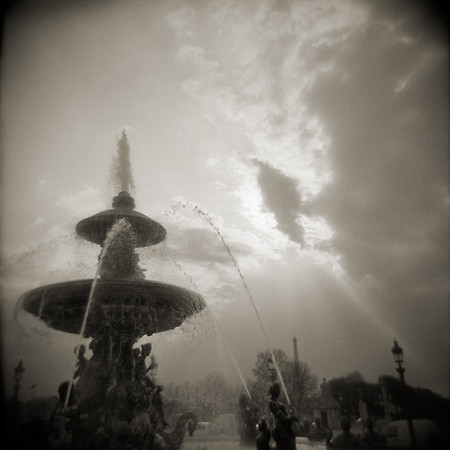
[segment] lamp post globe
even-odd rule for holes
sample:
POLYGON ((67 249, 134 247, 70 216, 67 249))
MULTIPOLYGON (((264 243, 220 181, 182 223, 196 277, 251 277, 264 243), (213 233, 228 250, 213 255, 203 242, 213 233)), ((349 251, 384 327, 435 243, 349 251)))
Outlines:
POLYGON ((394 362, 400 367, 403 362, 403 350, 398 344, 397 340, 395 338, 393 347, 391 350, 392 353, 394 358, 394 362))

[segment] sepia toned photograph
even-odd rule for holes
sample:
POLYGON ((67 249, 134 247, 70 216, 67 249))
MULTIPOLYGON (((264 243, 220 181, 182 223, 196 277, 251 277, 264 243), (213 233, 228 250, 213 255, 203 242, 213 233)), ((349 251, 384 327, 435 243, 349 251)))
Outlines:
POLYGON ((2 6, 0 85, 0 252, 2 447, 8 450, 206 450, 447 449, 450 444, 449 143, 448 13, 442 2, 408 0, 8 0, 2 6))

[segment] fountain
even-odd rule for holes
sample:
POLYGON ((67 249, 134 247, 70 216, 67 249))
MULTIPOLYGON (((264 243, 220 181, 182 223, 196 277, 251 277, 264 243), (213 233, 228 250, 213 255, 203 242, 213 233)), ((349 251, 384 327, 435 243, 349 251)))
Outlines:
POLYGON ((191 290, 168 284, 145 279, 144 272, 139 266, 139 258, 135 248, 154 245, 166 240, 166 229, 157 222, 135 210, 135 202, 128 192, 123 191, 113 198, 112 208, 82 220, 76 226, 76 233, 84 239, 101 246, 97 272, 95 279, 85 279, 46 285, 27 292, 19 300, 22 308, 37 317, 51 328, 91 339, 89 347, 92 351, 92 356, 88 361, 84 356, 84 345, 78 345, 78 367, 73 380, 66 385, 63 409, 70 406, 69 398, 75 397, 88 419, 88 430, 89 448, 95 448, 92 438, 99 435, 99 429, 106 430, 103 448, 117 448, 117 439, 127 440, 137 448, 158 448, 177 449, 181 446, 184 435, 184 422, 194 419, 188 413, 182 416, 178 425, 170 430, 164 418, 160 393, 162 389, 147 375, 149 370, 145 362, 151 351, 151 343, 143 344, 140 349, 134 346, 140 338, 176 328, 187 318, 203 310, 206 304, 202 296, 191 290), (119 437, 113 435, 116 430, 122 430, 119 437))

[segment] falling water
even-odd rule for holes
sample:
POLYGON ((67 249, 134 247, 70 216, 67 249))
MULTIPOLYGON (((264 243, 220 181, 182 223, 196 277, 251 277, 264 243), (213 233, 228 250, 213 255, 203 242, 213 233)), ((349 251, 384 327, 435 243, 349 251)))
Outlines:
POLYGON ((71 234, 66 234, 55 237, 48 241, 40 244, 35 247, 23 252, 17 254, 5 255, 8 262, 8 264, 2 264, 2 267, 0 269, 0 276, 4 276, 11 275, 17 267, 19 267, 24 261, 37 255, 39 256, 43 251, 52 250, 58 247, 61 243, 65 243, 74 237, 74 233, 69 233, 71 234))
POLYGON ((251 395, 243 375, 231 349, 230 346, 225 344, 224 342, 217 323, 208 305, 207 310, 211 318, 215 328, 217 336, 218 336, 219 344, 228 351, 229 356, 237 372, 247 394, 250 400, 251 399, 251 395))
POLYGON ((273 362, 285 396, 289 405, 290 403, 290 399, 278 364, 276 359, 261 317, 255 303, 253 297, 244 277, 236 260, 219 229, 217 227, 212 220, 209 215, 196 206, 189 203, 190 202, 181 203, 181 202, 176 205, 183 207, 188 206, 199 215, 210 225, 222 242, 241 280, 253 307, 262 330, 269 351, 273 362))
MULTIPOLYGON (((93 300, 96 286, 100 276, 103 260, 107 252, 108 248, 118 234, 130 226, 128 222, 123 218, 115 223, 108 232, 100 253, 96 271, 91 287, 79 335, 79 343, 75 355, 78 360, 83 337, 85 330, 87 321, 93 300)), ((64 407, 67 407, 72 387, 74 380, 73 375, 71 377, 64 404, 64 407)), ((76 366, 76 360, 72 369, 72 374, 75 372, 76 366)))
MULTIPOLYGON (((46 257, 47 252, 57 250, 62 246, 70 245, 77 236, 73 233, 67 233, 53 238, 40 244, 35 247, 23 252, 13 255, 7 257, 8 263, 2 266, 0 270, 0 278, 4 276, 9 276, 14 277, 16 273, 24 274, 27 269, 28 260, 35 258, 42 259, 46 257)), ((41 320, 35 320, 42 318, 42 311, 45 306, 46 300, 45 291, 39 303, 39 308, 36 316, 28 315, 24 306, 25 296, 21 296, 15 305, 12 314, 15 322, 20 330, 20 339, 38 334, 50 342, 52 334, 41 320)))
MULTIPOLYGON (((249 398, 251 399, 251 395, 244 377, 242 373, 235 357, 232 351, 230 346, 225 344, 224 340, 218 326, 217 322, 214 317, 210 308, 209 305, 206 305, 206 309, 211 319, 219 341, 219 345, 227 350, 230 358, 237 372, 245 390, 249 398)), ((180 264, 176 261, 174 261, 175 266, 188 278, 192 286, 197 291, 199 290, 195 283, 190 275, 186 273, 180 264)))

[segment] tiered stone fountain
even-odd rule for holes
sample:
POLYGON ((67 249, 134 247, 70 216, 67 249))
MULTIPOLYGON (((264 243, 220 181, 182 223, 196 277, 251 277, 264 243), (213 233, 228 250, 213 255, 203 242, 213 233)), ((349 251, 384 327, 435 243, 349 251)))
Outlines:
MULTIPOLYGON (((103 247, 99 257, 98 278, 78 280, 48 285, 34 289, 24 294, 21 300, 22 308, 38 317, 48 326, 55 329, 92 339, 89 346, 93 356, 79 365, 76 384, 69 385, 89 419, 89 433, 93 437, 101 427, 113 436, 118 427, 127 428, 126 438, 136 447, 178 449, 184 436, 184 423, 180 423, 175 429, 169 429, 163 415, 160 392, 161 388, 149 376, 145 360, 151 352, 151 344, 142 345, 141 349, 134 347, 139 338, 179 327, 186 318, 201 311, 206 305, 201 295, 188 289, 145 279, 144 272, 139 266, 139 258, 135 248, 158 244, 166 238, 166 229, 157 222, 135 210, 134 199, 126 192, 120 192, 113 200, 112 209, 98 213, 79 222, 76 226, 78 236, 103 247)), ((85 356, 79 353, 80 363, 85 356)), ((188 420, 187 414, 181 420, 188 420)))

